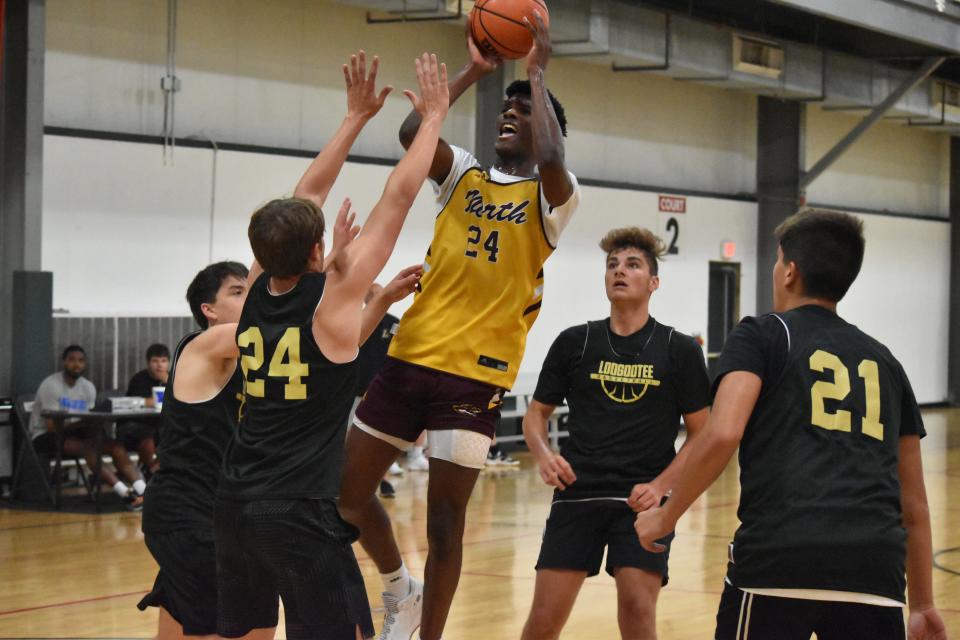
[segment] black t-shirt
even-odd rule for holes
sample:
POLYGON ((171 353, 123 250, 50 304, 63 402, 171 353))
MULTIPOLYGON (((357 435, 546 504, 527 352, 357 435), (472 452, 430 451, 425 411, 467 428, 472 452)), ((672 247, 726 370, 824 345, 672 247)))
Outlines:
POLYGON ((720 360, 714 390, 726 374, 736 371, 750 371, 762 379, 761 393, 746 427, 740 447, 741 495, 738 515, 742 523, 735 536, 729 578, 737 588, 817 589, 875 594, 903 602, 905 585, 905 531, 901 524, 898 448, 901 435, 925 435, 916 400, 902 367, 886 347, 825 308, 810 305, 782 313, 744 319, 728 338, 720 360))
POLYGON ((334 364, 322 354, 313 337, 314 316, 324 291, 325 277, 322 273, 305 273, 291 291, 278 295, 269 292, 269 274, 263 274, 251 286, 241 314, 237 335, 244 375, 244 398, 239 427, 225 455, 218 495, 236 499, 289 498, 332 498, 338 495, 344 452, 345 432, 356 386, 356 363, 334 364))
POLYGON ((675 456, 674 444, 678 433, 680 416, 702 410, 709 403, 709 381, 701 348, 693 339, 651 318, 641 330, 629 336, 618 336, 610 330, 609 319, 572 327, 562 332, 551 346, 542 368, 534 398, 545 405, 561 405, 566 399, 570 410, 567 426, 571 436, 562 443, 561 453, 576 473, 578 480, 565 490, 555 492, 555 500, 572 500, 590 498, 627 498, 634 484, 651 481, 668 466, 675 456))
POLYGON ((357 358, 357 396, 362 396, 373 379, 379 371, 385 361, 390 343, 398 327, 399 319, 392 315, 386 314, 378 326, 360 348, 359 354, 357 358))
POLYGON ((161 436, 158 453, 163 463, 147 487, 141 529, 146 533, 157 533, 185 529, 201 529, 212 532, 213 524, 214 500, 225 450, 236 429, 242 394, 242 377, 239 365, 223 389, 210 400, 194 403, 184 402, 175 397, 173 384, 177 368, 177 358, 186 344, 197 336, 199 332, 184 337, 176 351, 165 394, 159 430, 161 436))
POLYGON ((125 395, 129 397, 139 397, 148 398, 152 397, 152 391, 153 387, 165 387, 167 383, 155 379, 151 377, 148 369, 144 369, 133 375, 130 380, 125 395))

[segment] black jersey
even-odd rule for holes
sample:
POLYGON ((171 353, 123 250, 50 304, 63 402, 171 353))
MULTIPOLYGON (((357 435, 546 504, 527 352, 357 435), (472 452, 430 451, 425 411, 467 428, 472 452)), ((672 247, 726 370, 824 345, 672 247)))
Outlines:
POLYGON ((385 362, 390 343, 399 326, 399 319, 392 315, 386 313, 378 326, 360 348, 357 360, 358 372, 358 381, 356 395, 363 396, 368 387, 385 362))
POLYGON ((668 466, 675 456, 675 444, 681 415, 703 409, 709 403, 709 382, 701 349, 692 338, 651 318, 641 330, 629 336, 618 336, 610 330, 609 319, 576 326, 562 332, 552 346, 542 368, 534 398, 544 404, 559 405, 566 399, 570 411, 567 425, 570 435, 562 444, 561 453, 574 470, 578 480, 565 490, 555 492, 555 501, 595 498, 627 498, 634 484, 651 481, 668 466))
POLYGON ((239 427, 225 457, 219 494, 225 497, 245 499, 334 497, 338 495, 346 426, 353 401, 356 382, 355 362, 335 365, 322 354, 313 337, 313 319, 324 290, 325 276, 319 273, 305 273, 291 291, 278 295, 269 292, 269 274, 262 274, 250 288, 237 330, 237 340, 241 353, 240 362, 244 375, 244 400, 239 427))
POLYGON ((738 515, 742 523, 734 538, 729 579, 738 588, 776 588, 817 589, 873 594, 903 602, 905 585, 905 533, 901 520, 898 456, 899 437, 907 435, 925 435, 917 404, 903 369, 886 347, 830 311, 818 306, 805 306, 780 314, 745 319, 729 336, 721 357, 715 389, 724 375, 733 371, 751 371, 761 378, 763 387, 740 444, 741 496, 738 515))
POLYGON ((214 499, 225 449, 236 429, 242 396, 242 379, 239 367, 221 391, 207 401, 190 403, 179 400, 173 390, 179 356, 186 345, 201 332, 196 332, 185 337, 175 351, 164 399, 159 430, 161 435, 158 453, 161 463, 160 468, 147 487, 141 528, 147 533, 157 533, 183 529, 202 529, 212 532, 214 499))

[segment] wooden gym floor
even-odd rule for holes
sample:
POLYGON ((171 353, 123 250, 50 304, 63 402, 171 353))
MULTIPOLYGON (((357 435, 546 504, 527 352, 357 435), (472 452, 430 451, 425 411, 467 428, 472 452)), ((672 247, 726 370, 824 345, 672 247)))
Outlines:
MULTIPOLYGON (((156 568, 142 541, 139 514, 91 515, 23 512, 0 509, 0 638, 150 638, 156 628, 156 612, 140 613, 134 606, 152 584, 156 568)), ((522 455, 521 469, 484 471, 478 484, 468 514, 463 574, 445 636, 461 640, 518 638, 533 594, 535 561, 551 491, 540 482, 529 457, 522 455)), ((726 546, 736 526, 737 474, 734 464, 680 522, 670 562, 671 583, 660 596, 658 626, 660 640, 700 640, 711 637, 725 566, 726 546)), ((960 409, 924 411, 928 433, 923 450, 937 564, 933 577, 937 601, 952 637, 960 637, 960 409)), ((396 481, 398 498, 387 502, 408 564, 413 572, 421 576, 425 558, 426 473, 409 473, 396 481)), ((603 574, 586 582, 562 638, 617 638, 614 582, 603 574)), ((379 581, 375 567, 357 548, 373 606, 380 606, 379 581)), ((373 614, 378 627, 381 614, 373 614)), ((282 620, 278 638, 283 638, 282 620)))

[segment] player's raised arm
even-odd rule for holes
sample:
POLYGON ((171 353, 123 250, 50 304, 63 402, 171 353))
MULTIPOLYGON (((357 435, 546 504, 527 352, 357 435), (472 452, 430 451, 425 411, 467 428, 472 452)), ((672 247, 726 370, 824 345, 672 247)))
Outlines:
POLYGON ((531 120, 534 152, 541 179, 544 196, 551 206, 557 207, 565 204, 574 193, 574 187, 566 170, 564 152, 563 134, 547 90, 545 78, 545 71, 552 52, 549 29, 545 23, 539 11, 534 11, 534 21, 523 18, 533 36, 533 46, 527 57, 527 72, 530 83, 532 116, 531 120))
POLYGON ((389 177, 381 197, 366 221, 358 238, 346 249, 348 265, 344 280, 357 288, 361 297, 385 264, 392 252, 406 216, 422 185, 432 161, 433 151, 439 138, 439 133, 448 110, 448 93, 445 65, 439 63, 435 54, 424 54, 416 62, 417 75, 421 93, 420 97, 408 89, 405 93, 422 117, 422 122, 414 141, 389 177))
POLYGON ((356 54, 351 56, 349 63, 342 66, 346 88, 347 102, 347 114, 336 133, 314 160, 300 180, 294 192, 294 197, 309 199, 322 208, 325 201, 348 155, 349 151, 365 124, 377 114, 382 107, 387 96, 392 90, 391 86, 384 87, 378 93, 375 87, 380 58, 374 57, 368 73, 365 52, 361 50, 356 54))
MULTIPOLYGON (((469 60, 448 85, 449 105, 453 104, 469 87, 496 69, 502 61, 497 58, 485 57, 474 43, 468 26, 466 33, 466 38, 469 55, 469 60)), ((453 161, 453 153, 448 143, 439 138, 428 175, 435 182, 439 184, 445 180, 451 170, 453 161)), ((399 139, 405 149, 409 149, 421 124, 422 115, 415 107, 400 126, 399 139)))
POLYGON ((404 221, 426 177, 431 164, 441 128, 449 107, 449 97, 445 65, 439 63, 435 54, 424 54, 415 62, 420 90, 420 96, 411 91, 404 92, 421 115, 422 122, 413 143, 390 175, 381 197, 369 216, 358 238, 348 245, 339 260, 345 267, 330 274, 329 287, 318 309, 314 326, 315 338, 327 357, 336 362, 342 362, 354 357, 359 338, 360 324, 360 303, 373 280, 381 271, 392 253, 404 221))

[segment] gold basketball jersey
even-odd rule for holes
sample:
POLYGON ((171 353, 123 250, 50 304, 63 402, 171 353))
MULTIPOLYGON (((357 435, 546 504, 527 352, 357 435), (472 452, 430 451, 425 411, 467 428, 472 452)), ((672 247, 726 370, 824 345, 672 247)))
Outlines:
POLYGON ((510 183, 497 183, 478 167, 472 167, 462 175, 436 220, 433 240, 425 258, 421 289, 415 296, 413 304, 401 319, 399 329, 390 346, 389 355, 401 360, 509 389, 515 380, 524 351, 527 334, 539 312, 543 290, 543 264, 553 250, 546 237, 541 216, 540 183, 536 178, 510 183))

